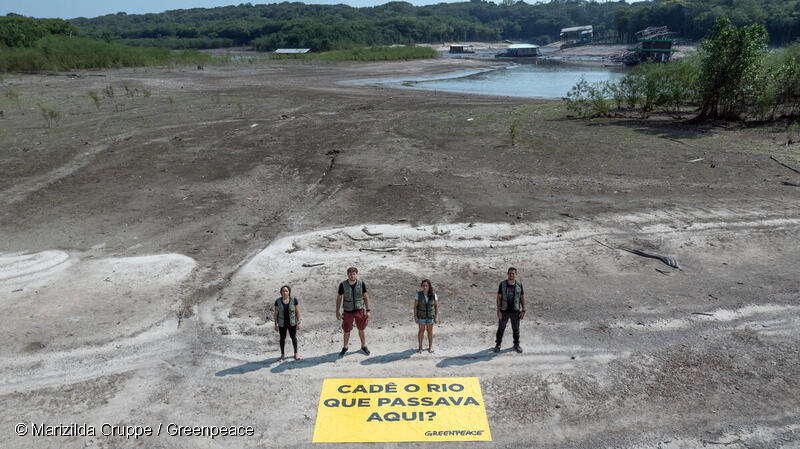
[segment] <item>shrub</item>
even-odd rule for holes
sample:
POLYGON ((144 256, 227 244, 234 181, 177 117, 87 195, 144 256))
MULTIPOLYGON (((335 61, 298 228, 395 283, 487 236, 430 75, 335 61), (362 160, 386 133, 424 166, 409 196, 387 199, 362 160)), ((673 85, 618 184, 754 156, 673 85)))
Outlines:
POLYGON ((754 103, 754 97, 759 93, 762 65, 764 61, 768 36, 764 25, 756 24, 737 28, 727 17, 721 16, 716 21, 709 38, 700 44, 701 60, 701 67, 699 79, 699 88, 701 103, 698 120, 723 118, 728 119, 739 119, 748 106, 754 103))
POLYGON ((100 100, 99 96, 95 91, 89 90, 87 94, 92 100, 99 111, 100 108, 100 100))
POLYGON ((573 86, 567 96, 567 108, 575 113, 580 117, 588 117, 607 116, 609 113, 609 93, 608 82, 589 83, 582 77, 575 86, 573 86))
POLYGON ((57 110, 45 107, 40 104, 38 104, 42 116, 46 122, 49 129, 54 123, 57 126, 61 118, 60 114, 57 110))

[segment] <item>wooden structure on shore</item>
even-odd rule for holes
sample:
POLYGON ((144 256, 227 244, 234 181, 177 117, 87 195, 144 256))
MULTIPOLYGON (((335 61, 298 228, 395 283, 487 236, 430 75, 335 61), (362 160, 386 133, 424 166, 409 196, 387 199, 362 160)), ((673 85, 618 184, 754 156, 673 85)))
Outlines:
POLYGON ((637 47, 629 48, 623 60, 626 65, 634 65, 646 62, 657 62, 664 63, 669 62, 673 53, 677 52, 673 47, 675 33, 668 30, 666 26, 660 27, 649 27, 636 33, 639 42, 637 47))
POLYGON ((474 53, 474 49, 472 45, 466 44, 468 45, 454 44, 455 45, 450 45, 449 49, 449 53, 454 54, 467 54, 474 53))
POLYGON ((594 38, 592 25, 587 25, 583 26, 579 26, 566 28, 561 29, 560 35, 561 43, 562 41, 560 49, 589 44, 593 42, 594 38))

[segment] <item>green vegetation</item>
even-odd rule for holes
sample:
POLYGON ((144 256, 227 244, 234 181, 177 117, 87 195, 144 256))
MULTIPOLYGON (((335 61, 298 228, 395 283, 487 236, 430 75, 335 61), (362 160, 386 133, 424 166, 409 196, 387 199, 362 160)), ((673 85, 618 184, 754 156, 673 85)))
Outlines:
POLYGON ((55 35, 68 35, 79 34, 79 29, 69 22, 59 19, 33 19, 16 15, 9 15, 5 17, 0 17, 0 47, 4 46, 9 47, 32 47, 40 39, 46 36, 55 35))
POLYGON ((768 35, 766 29, 760 24, 749 25, 739 29, 731 23, 726 16, 718 19, 708 39, 701 43, 700 50, 703 56, 700 69, 699 86, 701 101, 699 119, 714 119, 719 118, 736 119, 751 105, 764 86, 765 71, 763 66, 767 50, 768 35))
POLYGON ((41 115, 46 122, 49 129, 54 123, 57 127, 61 117, 60 112, 54 109, 48 108, 39 104, 38 105, 40 109, 41 115))
POLYGON ((520 121, 519 117, 515 117, 512 121, 509 127, 509 135, 511 143, 511 146, 514 146, 518 137, 519 133, 519 125, 520 121))
POLYGON ((14 71, 29 72, 45 70, 58 70, 125 67, 153 65, 164 65, 212 61, 213 56, 194 50, 175 52, 166 49, 125 46, 96 39, 49 35, 40 39, 31 47, 10 47, 0 46, 0 72, 14 71))
POLYGON ((86 94, 91 98, 95 105, 98 111, 100 108, 100 100, 99 96, 95 91, 89 90, 86 94))
POLYGON ((310 48, 316 52, 357 47, 428 42, 515 40, 543 43, 558 39, 561 27, 592 24, 596 35, 606 40, 632 42, 636 32, 648 26, 667 26, 684 38, 699 39, 708 34, 717 18, 726 14, 739 27, 753 23, 764 23, 771 36, 773 44, 790 43, 800 35, 800 0, 657 0, 629 3, 620 1, 604 2, 581 0, 560 0, 531 4, 523 2, 502 1, 498 4, 481 0, 417 6, 404 2, 392 2, 369 8, 355 8, 344 5, 309 5, 289 2, 253 5, 249 3, 209 9, 172 10, 157 14, 131 15, 119 13, 89 19, 79 18, 71 21, 88 36, 111 39, 124 44, 167 47, 175 49, 224 47, 250 45, 264 51, 283 47, 310 48))
POLYGON ((800 31, 800 0, 661 0, 635 3, 626 8, 617 8, 614 13, 614 27, 618 36, 627 41, 634 41, 636 32, 648 26, 667 26, 681 37, 694 40, 699 40, 708 35, 719 17, 727 16, 734 25, 741 27, 756 23, 764 24, 771 38, 771 43, 777 45, 790 43, 798 38, 800 31))
POLYGON ((664 64, 647 64, 636 67, 617 83, 588 83, 582 80, 573 87, 567 98, 567 109, 581 117, 606 116, 612 114, 609 105, 617 106, 613 114, 623 114, 627 111, 637 111, 643 118, 658 110, 679 119, 685 114, 693 111, 697 114, 694 120, 772 120, 786 116, 797 116, 800 112, 800 43, 769 53, 766 48, 768 37, 763 26, 756 24, 738 28, 725 17, 719 17, 708 39, 702 43, 696 56, 664 64))
POLYGON ((406 60, 432 58, 437 56, 437 52, 429 47, 400 46, 402 47, 371 47, 332 51, 318 54, 310 54, 311 59, 317 59, 327 61, 376 61, 399 60, 406 60))
POLYGON ((19 94, 15 91, 11 89, 8 89, 5 94, 7 98, 14 102, 18 109, 21 109, 21 104, 19 96, 19 94))
POLYGON ((787 145, 793 144, 796 139, 798 132, 798 123, 796 122, 792 122, 787 128, 787 145))

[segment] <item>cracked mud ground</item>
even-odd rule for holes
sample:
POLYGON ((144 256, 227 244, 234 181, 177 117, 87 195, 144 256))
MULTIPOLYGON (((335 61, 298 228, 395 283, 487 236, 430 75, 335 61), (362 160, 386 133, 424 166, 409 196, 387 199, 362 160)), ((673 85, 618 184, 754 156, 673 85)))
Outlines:
POLYGON ((800 145, 787 146, 781 127, 691 126, 665 119, 571 120, 561 102, 483 97, 339 84, 357 78, 414 78, 479 67, 480 61, 437 61, 367 64, 280 63, 194 68, 118 70, 67 76, 10 75, 1 84, 19 93, 20 104, 4 102, 0 129, 0 306, 5 317, 0 342, 0 442, 7 447, 310 447, 322 378, 479 376, 494 442, 469 446, 518 447, 800 448, 800 283, 796 272, 800 256, 800 188, 782 185, 799 179, 768 156, 798 165, 800 145), (12 431, 17 422, 121 424, 253 425, 256 435, 246 439, 17 438, 12 431), (354 354, 338 359, 342 336, 334 316, 335 289, 348 265, 358 266, 374 300, 368 339, 372 357, 354 354), (522 323, 523 354, 490 352, 495 326, 492 298, 509 265, 517 266, 529 301, 529 315, 522 323), (277 363, 277 336, 264 312, 283 283, 291 284, 302 305, 301 362, 277 363), (421 278, 431 278, 442 301, 442 323, 436 327, 436 353, 418 355, 410 298, 421 278), (675 258, 681 270, 607 246, 634 248, 675 258), (36 103, 61 111, 59 126, 47 128, 36 103), (87 94, 111 85, 116 93, 96 107, 87 94), (507 130, 517 116, 521 133, 512 147, 507 130))

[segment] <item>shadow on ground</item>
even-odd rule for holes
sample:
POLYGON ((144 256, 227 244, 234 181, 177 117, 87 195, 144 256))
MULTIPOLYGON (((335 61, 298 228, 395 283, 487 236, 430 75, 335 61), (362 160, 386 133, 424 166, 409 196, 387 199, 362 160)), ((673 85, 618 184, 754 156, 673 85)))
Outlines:
POLYGON ((616 119, 602 124, 605 126, 613 125, 632 129, 637 133, 649 135, 669 140, 693 139, 709 135, 711 131, 711 127, 707 125, 688 124, 686 119, 668 121, 640 119, 616 119))
POLYGON ((499 352, 494 352, 492 347, 475 353, 445 358, 440 361, 436 366, 442 368, 453 366, 462 366, 482 361, 487 361, 503 353, 511 352, 514 348, 509 348, 502 350, 499 352))
POLYGON ((230 375, 234 375, 243 374, 259 370, 268 367, 279 360, 277 357, 275 358, 267 359, 260 361, 254 362, 250 362, 223 370, 219 371, 214 375, 217 377, 222 377, 230 375))
POLYGON ((338 351, 325 355, 301 359, 296 361, 289 356, 285 362, 279 364, 271 369, 271 372, 275 373, 279 373, 291 370, 311 367, 327 363, 332 363, 341 358, 338 351))
POLYGON ((409 358, 417 351, 413 349, 408 349, 408 350, 397 352, 387 354, 366 359, 361 362, 362 365, 385 364, 409 358))

